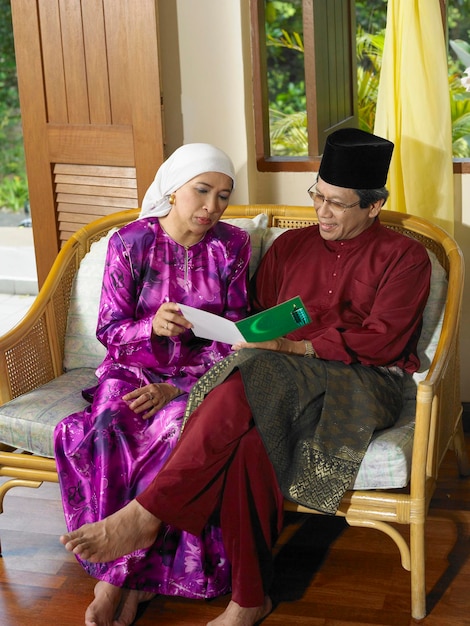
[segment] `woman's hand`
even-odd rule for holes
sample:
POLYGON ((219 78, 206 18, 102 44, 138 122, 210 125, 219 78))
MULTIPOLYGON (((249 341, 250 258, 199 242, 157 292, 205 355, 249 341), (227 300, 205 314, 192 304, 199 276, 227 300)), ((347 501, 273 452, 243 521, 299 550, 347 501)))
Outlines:
POLYGON ((158 336, 176 336, 182 334, 186 330, 192 328, 192 324, 184 318, 178 307, 177 303, 169 302, 161 305, 154 317, 152 323, 153 333, 158 336))
POLYGON ((144 419, 150 418, 172 400, 182 393, 180 389, 168 383, 153 383, 144 386, 124 395, 122 399, 129 403, 129 408, 144 419))

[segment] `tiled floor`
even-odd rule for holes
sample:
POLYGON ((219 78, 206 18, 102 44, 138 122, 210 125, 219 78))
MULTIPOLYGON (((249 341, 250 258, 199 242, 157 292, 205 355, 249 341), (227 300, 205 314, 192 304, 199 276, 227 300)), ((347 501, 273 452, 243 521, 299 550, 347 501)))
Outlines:
POLYGON ((35 296, 23 295, 0 294, 0 336, 7 332, 18 322, 23 318, 31 306, 35 299, 35 296))
POLYGON ((38 283, 32 229, 28 228, 0 227, 0 293, 5 294, 19 294, 23 295, 28 294, 35 295, 38 291, 38 283))

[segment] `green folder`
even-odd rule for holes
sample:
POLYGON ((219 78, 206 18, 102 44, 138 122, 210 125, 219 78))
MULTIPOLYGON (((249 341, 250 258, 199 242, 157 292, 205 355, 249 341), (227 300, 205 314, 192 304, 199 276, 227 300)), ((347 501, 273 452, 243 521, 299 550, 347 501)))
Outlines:
POLYGON ((247 342, 258 342, 271 340, 285 335, 311 322, 311 319, 300 297, 300 295, 271 308, 236 322, 237 327, 247 342))

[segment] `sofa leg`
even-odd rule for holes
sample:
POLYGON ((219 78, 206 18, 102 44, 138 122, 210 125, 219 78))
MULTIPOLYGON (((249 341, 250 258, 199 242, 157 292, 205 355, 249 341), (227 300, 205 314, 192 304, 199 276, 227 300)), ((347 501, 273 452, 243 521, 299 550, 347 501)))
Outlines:
POLYGON ((424 619, 426 612, 425 566, 425 538, 424 536, 425 528, 424 523, 410 523, 410 540, 411 562, 411 613, 412 617, 416 622, 424 619))

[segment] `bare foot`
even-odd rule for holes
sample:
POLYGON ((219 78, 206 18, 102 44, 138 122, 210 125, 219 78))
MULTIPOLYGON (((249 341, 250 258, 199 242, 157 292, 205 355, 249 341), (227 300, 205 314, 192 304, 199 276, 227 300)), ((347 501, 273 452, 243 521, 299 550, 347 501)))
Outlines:
POLYGON ((134 499, 122 509, 98 522, 87 524, 74 531, 61 536, 60 541, 66 549, 83 559, 93 563, 108 562, 139 549, 149 547, 155 541, 158 531, 161 522, 136 501, 134 499))
POLYGON ((85 613, 85 626, 112 626, 117 609, 120 603, 123 591, 122 589, 104 581, 100 581, 95 585, 94 592, 95 597, 93 601, 88 607, 85 613))
POLYGON ((96 585, 94 591, 95 598, 88 608, 85 614, 85 626, 132 626, 137 613, 138 605, 143 602, 151 600, 155 595, 154 593, 136 590, 122 589, 104 581, 99 581, 96 585))
POLYGON ((225 611, 218 617, 214 620, 208 623, 207 626, 253 626, 259 621, 268 615, 272 609, 272 602, 269 596, 266 596, 263 605, 258 607, 242 607, 232 599, 229 603, 225 611))
POLYGON ((113 622, 113 626, 131 626, 134 622, 137 612, 139 603, 141 603, 150 601, 157 594, 138 590, 130 590, 126 589, 124 591, 122 604, 117 619, 113 622))

